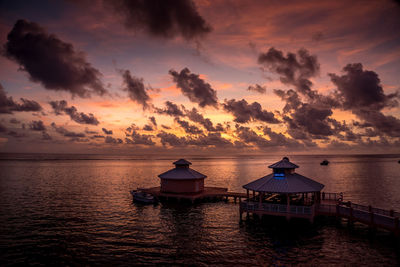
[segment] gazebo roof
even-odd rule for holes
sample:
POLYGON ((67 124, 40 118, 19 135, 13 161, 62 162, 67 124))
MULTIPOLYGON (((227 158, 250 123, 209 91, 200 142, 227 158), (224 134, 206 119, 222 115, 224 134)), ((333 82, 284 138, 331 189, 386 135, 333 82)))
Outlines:
POLYGON ((249 183, 243 186, 243 188, 259 192, 278 193, 298 193, 317 192, 321 191, 324 185, 315 181, 311 179, 296 173, 290 174, 270 174, 259 179, 249 183))
POLYGON ((188 165, 193 164, 188 161, 184 159, 179 159, 179 160, 174 162, 174 163, 176 167, 161 174, 157 176, 162 179, 169 179, 182 180, 199 179, 206 178, 207 176, 190 168, 188 165), (186 167, 181 167, 181 166, 185 166, 186 167))
POLYGON ((192 163, 184 159, 180 159, 174 162, 172 163, 175 165, 191 165, 192 163))
POLYGON ((287 169, 291 169, 298 168, 299 166, 291 162, 290 162, 288 157, 283 157, 283 159, 269 166, 269 168, 287 169))

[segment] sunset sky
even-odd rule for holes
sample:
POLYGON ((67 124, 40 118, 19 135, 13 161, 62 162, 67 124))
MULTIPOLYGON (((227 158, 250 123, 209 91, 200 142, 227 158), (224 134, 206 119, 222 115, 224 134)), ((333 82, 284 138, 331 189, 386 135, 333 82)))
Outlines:
POLYGON ((105 153, 157 154, 162 153, 205 153, 223 155, 239 153, 389 153, 400 153, 400 1, 237 1, 211 0, 187 1, 180 0, 118 1, 105 0, 91 1, 29 1, 1 0, 0 8, 0 152, 105 153))

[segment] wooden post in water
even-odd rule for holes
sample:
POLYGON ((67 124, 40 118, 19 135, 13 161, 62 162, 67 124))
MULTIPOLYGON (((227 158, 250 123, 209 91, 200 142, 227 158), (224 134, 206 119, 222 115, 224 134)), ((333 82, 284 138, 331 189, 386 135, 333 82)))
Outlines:
POLYGON ((349 208, 349 215, 348 222, 349 226, 352 226, 354 218, 353 215, 353 208, 351 207, 351 203, 349 200, 348 204, 349 208))

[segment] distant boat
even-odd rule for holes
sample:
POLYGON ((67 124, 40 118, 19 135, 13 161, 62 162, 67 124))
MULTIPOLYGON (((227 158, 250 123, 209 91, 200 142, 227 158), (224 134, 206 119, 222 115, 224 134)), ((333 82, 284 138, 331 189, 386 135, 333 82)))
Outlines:
POLYGON ((325 166, 329 164, 329 161, 328 160, 324 160, 319 164, 321 165, 325 165, 325 166))
POLYGON ((133 197, 133 200, 136 202, 147 204, 157 203, 155 202, 157 202, 155 198, 150 194, 146 193, 142 191, 133 190, 130 192, 133 197))

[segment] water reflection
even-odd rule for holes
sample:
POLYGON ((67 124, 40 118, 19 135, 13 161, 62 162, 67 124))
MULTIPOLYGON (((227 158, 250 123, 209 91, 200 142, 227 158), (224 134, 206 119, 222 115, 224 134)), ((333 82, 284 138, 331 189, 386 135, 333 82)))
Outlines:
MULTIPOLYGON (((349 233, 347 228, 339 229, 335 226, 318 226, 314 228, 303 227, 300 223, 273 222, 268 220, 240 225, 238 206, 232 203, 217 202, 183 206, 176 204, 165 204, 145 206, 133 203, 129 190, 137 187, 158 186, 160 181, 157 175, 170 169, 174 160, 131 160, 125 158, 121 160, 63 160, 41 161, 0 161, 0 235, 2 254, 1 263, 21 264, 74 265, 123 265, 132 264, 189 265, 193 263, 200 265, 248 265, 333 264, 395 265, 399 263, 396 248, 378 233, 378 237, 372 241, 365 238, 367 230, 355 230, 363 233, 349 233)), ((302 156, 290 156, 291 160, 301 166, 297 172, 326 184, 326 191, 344 191, 346 198, 355 202, 393 208, 400 210, 400 164, 390 158, 343 156, 338 157, 302 156), (322 157, 332 162, 327 166, 319 166, 322 157)), ((206 185, 227 187, 232 191, 242 191, 242 185, 270 173, 269 165, 279 160, 282 156, 211 159, 191 159, 193 168, 207 175, 206 185)))

